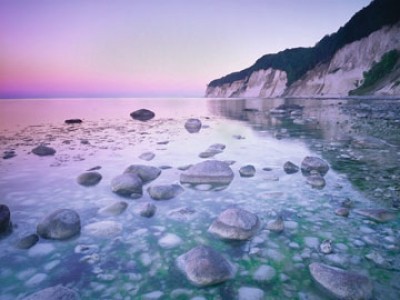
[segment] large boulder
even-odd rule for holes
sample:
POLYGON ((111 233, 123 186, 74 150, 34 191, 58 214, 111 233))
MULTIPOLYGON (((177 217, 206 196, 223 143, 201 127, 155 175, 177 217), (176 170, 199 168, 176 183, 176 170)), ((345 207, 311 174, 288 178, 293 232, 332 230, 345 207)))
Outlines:
POLYGON ((143 182, 144 183, 146 183, 155 179, 161 174, 161 169, 151 166, 136 164, 137 165, 132 165, 127 168, 124 172, 125 173, 129 173, 138 175, 143 182))
POLYGON ((143 193, 143 188, 142 190, 143 183, 141 179, 138 175, 130 173, 125 173, 115 177, 111 182, 111 187, 112 191, 122 196, 129 197, 136 199, 141 197, 143 193))
POLYGON ((191 167, 187 170, 181 173, 180 179, 181 183, 200 184, 229 184, 233 180, 234 174, 232 170, 227 163, 221 161, 215 160, 206 160, 191 167))
POLYGON ((131 113, 130 115, 134 120, 138 120, 143 122, 154 118, 155 117, 155 113, 150 110, 144 109, 140 109, 131 113))
POLYGON ((178 267, 185 275, 190 282, 197 286, 208 286, 223 282, 233 277, 234 273, 234 269, 230 262, 225 259, 222 255, 213 249, 207 246, 197 246, 186 253, 178 257, 176 261, 178 267))
POLYGON ((37 225, 37 234, 43 238, 48 239, 62 240, 70 238, 80 233, 81 228, 81 224, 79 214, 73 210, 69 209, 59 209, 48 215, 37 225))
POLYGON ((6 232, 10 227, 10 223, 11 215, 10 210, 8 206, 3 204, 0 204, 0 234, 6 232))
POLYGON ((80 298, 77 292, 68 288, 62 287, 64 286, 59 285, 59 286, 52 287, 41 290, 22 299, 25 300, 79 300, 80 298))
POLYGON ((321 288, 330 296, 336 299, 357 300, 372 299, 373 286, 369 278, 363 275, 338 268, 329 266, 321 263, 313 263, 308 266, 313 279, 318 285, 321 288))
POLYGON ((91 171, 89 172, 85 172, 78 176, 77 181, 77 183, 83 186, 93 186, 97 184, 101 181, 102 177, 102 176, 99 172, 91 171))
POLYGON ((186 121, 184 126, 186 130, 190 133, 196 133, 200 131, 202 124, 200 120, 198 119, 191 118, 186 121))
POLYGON ((329 168, 329 166, 327 162, 317 157, 314 157, 309 156, 305 157, 301 164, 301 170, 305 175, 310 174, 311 171, 316 171, 322 176, 323 176, 328 172, 329 168))
POLYGON ((168 200, 173 198, 177 196, 183 192, 185 190, 178 184, 170 184, 168 185, 157 185, 151 186, 148 188, 148 192, 152 199, 157 200, 168 200))
POLYGON ((237 240, 246 240, 252 238, 256 234, 259 227, 259 221, 258 216, 254 214, 245 210, 238 208, 229 208, 221 213, 218 217, 211 225, 208 230, 209 232, 218 236, 224 239, 237 240))
POLYGON ((40 145, 32 149, 32 153, 39 156, 50 156, 55 154, 56 152, 56 150, 50 147, 44 145, 40 145))

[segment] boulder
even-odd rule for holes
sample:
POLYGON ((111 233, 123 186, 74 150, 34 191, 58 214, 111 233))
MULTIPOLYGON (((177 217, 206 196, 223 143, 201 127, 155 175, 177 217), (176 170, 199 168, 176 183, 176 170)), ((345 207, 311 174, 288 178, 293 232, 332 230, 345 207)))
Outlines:
POLYGON ((310 174, 311 171, 316 171, 322 176, 324 176, 328 171, 329 170, 329 166, 327 162, 317 157, 314 157, 309 156, 305 157, 301 164, 301 170, 305 175, 310 174))
POLYGON ((65 120, 65 123, 68 124, 81 124, 82 122, 82 120, 80 119, 69 119, 65 120))
POLYGON ((144 202, 139 204, 135 207, 134 211, 140 215, 140 216, 148 218, 152 217, 155 214, 156 210, 156 206, 150 202, 144 202))
POLYGON ((152 199, 157 200, 168 200, 173 198, 177 196, 183 192, 185 190, 178 184, 171 184, 169 185, 157 185, 151 186, 148 188, 148 192, 152 199))
POLYGON ((382 222, 380 223, 387 222, 393 220, 397 218, 397 214, 392 211, 384 209, 374 208, 370 208, 372 209, 360 209, 354 210, 354 212, 360 215, 368 218, 377 222, 382 222))
POLYGON ((256 234, 259 227, 259 221, 258 216, 254 214, 245 210, 238 208, 229 208, 221 213, 218 217, 211 225, 208 230, 209 232, 218 236, 224 239, 237 240, 247 240, 251 238, 256 234))
POLYGON ((191 167, 187 170, 181 173, 180 179, 181 183, 200 184, 229 184, 233 180, 234 174, 232 170, 229 165, 224 162, 216 160, 206 160, 191 167))
POLYGON ((122 201, 119 201, 114 203, 100 209, 99 209, 98 213, 101 215, 112 216, 116 216, 122 214, 126 209, 128 205, 126 202, 122 201))
POLYGON ((125 173, 135 174, 139 176, 141 180, 145 183, 149 182, 157 178, 161 173, 161 169, 151 166, 136 164, 138 165, 132 165, 127 168, 124 172, 125 173))
POLYGON ((33 154, 40 156, 50 156, 55 154, 56 152, 56 150, 50 147, 44 145, 40 145, 31 150, 33 154))
POLYGON ((234 273, 234 269, 231 263, 225 259, 222 255, 213 249, 207 246, 197 246, 186 253, 178 257, 176 261, 177 266, 185 275, 191 283, 197 286, 208 286, 223 282, 233 277, 234 273))
POLYGON ((34 246, 39 240, 39 236, 36 234, 31 234, 21 238, 16 242, 15 247, 19 249, 28 249, 34 246))
POLYGON ((293 163, 289 161, 287 161, 283 166, 283 168, 285 172, 285 173, 289 174, 293 174, 298 172, 299 171, 299 167, 293 163))
POLYGON ((77 180, 78 184, 82 185, 83 186, 93 186, 97 184, 101 181, 102 177, 102 176, 99 172, 91 171, 89 172, 85 172, 78 176, 77 180))
POLYGON ((373 286, 369 278, 363 275, 338 268, 329 266, 321 263, 313 263, 308 266, 313 279, 317 284, 321 288, 331 296, 337 299, 355 300, 368 299, 372 299, 373 286))
POLYGON ((146 121, 153 119, 155 117, 155 113, 150 110, 144 109, 140 109, 131 113, 130 115, 134 120, 138 120, 143 122, 146 121))
POLYGON ((255 167, 252 165, 245 165, 240 168, 239 171, 241 177, 253 177, 255 175, 256 171, 255 167))
POLYGON ((0 204, 0 234, 8 231, 10 227, 11 215, 10 210, 8 206, 3 204, 0 204))
POLYGON ((202 124, 200 120, 198 119, 191 118, 186 121, 184 125, 185 129, 190 133, 196 133, 200 131, 202 124))
POLYGON ((81 228, 81 224, 79 214, 73 210, 69 209, 59 209, 48 215, 37 225, 37 234, 41 237, 47 239, 64 240, 72 237, 80 233, 81 228))
POLYGON ((66 288, 60 285, 57 286, 44 289, 32 294, 27 297, 23 298, 23 300, 78 300, 80 299, 79 295, 75 291, 68 288, 66 288))
POLYGON ((112 191, 122 196, 130 197, 136 199, 141 197, 143 193, 142 188, 143 183, 141 179, 138 175, 130 173, 125 173, 123 174, 118 176, 114 178, 111 182, 111 187, 112 191))

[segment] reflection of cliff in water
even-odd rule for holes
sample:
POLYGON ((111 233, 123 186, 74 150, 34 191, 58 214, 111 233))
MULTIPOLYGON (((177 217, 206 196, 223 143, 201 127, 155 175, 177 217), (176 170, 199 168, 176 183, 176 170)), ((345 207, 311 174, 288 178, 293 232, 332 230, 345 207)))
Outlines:
POLYGON ((308 145, 310 149, 329 161, 332 168, 346 175, 354 185, 376 199, 389 201, 398 195, 400 174, 400 101, 388 100, 363 100, 331 99, 327 100, 305 99, 229 99, 225 100, 211 100, 209 105, 212 113, 228 118, 249 122, 255 131, 268 131, 277 138, 301 139, 308 145))

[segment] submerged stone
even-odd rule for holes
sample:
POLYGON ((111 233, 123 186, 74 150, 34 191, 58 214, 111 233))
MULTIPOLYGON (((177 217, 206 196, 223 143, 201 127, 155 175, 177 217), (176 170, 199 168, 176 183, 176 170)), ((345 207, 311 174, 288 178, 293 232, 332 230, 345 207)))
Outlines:
POLYGON ((210 145, 206 151, 200 153, 199 156, 201 158, 209 158, 214 156, 217 154, 222 153, 226 146, 223 144, 221 144, 217 143, 217 144, 210 145))
POLYGON ((200 120, 198 119, 191 118, 186 121, 184 125, 185 129, 190 133, 196 133, 200 131, 202 124, 200 120))
POLYGON ((181 207, 169 211, 167 215, 169 218, 174 220, 181 221, 189 221, 193 219, 196 213, 197 212, 193 209, 188 207, 181 207))
POLYGON ((111 182, 111 187, 112 191, 120 195, 133 198, 136 199, 141 197, 143 192, 142 189, 143 182, 142 181, 139 177, 138 175, 130 173, 124 173, 114 178, 111 182))
POLYGON ((77 180, 78 184, 85 186, 92 186, 97 184, 101 181, 102 177, 102 176, 99 172, 91 171, 89 172, 85 172, 78 176, 77 180))
POLYGON ((326 183, 325 179, 317 172, 312 170, 308 177, 307 175, 306 182, 313 188, 318 189, 322 189, 325 187, 326 183))
POLYGON ((146 109, 140 109, 131 113, 130 116, 135 120, 144 121, 142 122, 147 121, 152 119, 155 117, 155 113, 153 111, 146 109))
POLYGON ((171 184, 169 185, 157 185, 151 186, 148 188, 148 192, 152 199, 157 200, 168 200, 173 198, 177 196, 183 192, 185 190, 178 184, 171 184))
POLYGON ((181 173, 180 179, 181 183, 200 184, 228 184, 233 180, 234 174, 232 170, 229 165, 221 161, 215 160, 206 160, 191 167, 187 170, 181 173))
POLYGON ((122 226, 120 223, 113 221, 100 221, 98 222, 92 223, 85 226, 83 230, 86 234, 91 235, 97 237, 113 237, 120 234, 122 231, 122 226))
POLYGON ((56 150, 50 147, 44 145, 40 145, 31 150, 33 154, 40 156, 50 156, 55 154, 56 152, 56 150))
POLYGON ((135 212, 139 214, 140 216, 148 218, 152 217, 155 214, 156 210, 156 206, 150 202, 139 203, 135 208, 135 212))
POLYGON ((371 299, 372 297, 373 286, 369 278, 363 275, 338 268, 319 263, 313 263, 309 265, 310 273, 315 282, 332 297, 340 299, 352 300, 371 299))
POLYGON ((240 168, 239 171, 241 177, 253 177, 255 175, 256 171, 255 167, 252 165, 245 165, 240 168))
POLYGON ((39 236, 36 234, 30 234, 20 239, 16 242, 15 247, 19 249, 28 249, 34 246, 39 240, 39 236))
POLYGON ((22 299, 24 300, 78 300, 80 299, 79 295, 75 291, 64 287, 60 285, 58 286, 43 289, 26 297, 22 299))
POLYGON ((274 268, 270 266, 266 265, 262 265, 254 272, 253 277, 254 280, 262 282, 266 282, 270 281, 276 276, 276 272, 274 268))
POLYGON ((293 174, 298 172, 299 171, 299 167, 293 163, 289 161, 288 161, 284 164, 283 168, 285 172, 285 173, 289 174, 293 174))
POLYGON ((321 253, 325 254, 329 254, 332 253, 333 249, 332 245, 332 241, 328 239, 326 240, 325 240, 320 244, 319 248, 321 253))
POLYGON ((178 257, 176 261, 177 266, 185 275, 191 283, 197 286, 208 286, 223 282, 233 277, 234 273, 234 269, 230 262, 225 259, 222 255, 213 249, 207 246, 197 246, 186 253, 178 257))
POLYGON ((102 215, 106 215, 115 216, 122 214, 126 209, 128 205, 126 202, 122 201, 118 201, 103 208, 99 209, 98 213, 102 215))
POLYGON ((250 287, 240 287, 238 291, 238 300, 261 300, 265 299, 265 295, 264 291, 258 288, 250 287))
POLYGON ((132 165, 127 168, 124 172, 125 173, 135 174, 139 176, 143 183, 146 183, 155 179, 161 174, 161 169, 151 166, 136 164, 138 165, 132 165))
POLYGON ((0 234, 5 232, 9 230, 10 226, 11 214, 10 210, 8 206, 3 204, 0 204, 0 234))
POLYGON ((158 242, 159 246, 164 249, 170 249, 175 248, 181 244, 182 244, 183 241, 182 240, 179 236, 176 235, 171 233, 167 233, 167 234, 160 238, 160 239, 158 242))
POLYGON ((340 207, 336 209, 335 212, 336 215, 344 217, 348 217, 349 216, 349 212, 350 212, 348 208, 344 207, 340 207))
POLYGON ((389 210, 383 209, 377 209, 374 208, 370 209, 358 209, 353 211, 358 214, 368 218, 375 221, 383 223, 383 222, 387 222, 393 220, 397 218, 397 214, 389 210))
POLYGON ((281 215, 278 215, 276 219, 274 220, 269 221, 266 226, 266 230, 267 229, 273 232, 279 233, 283 231, 285 226, 284 223, 284 221, 281 215))
POLYGON ((258 216, 254 214, 245 210, 238 208, 229 208, 221 213, 218 217, 211 225, 208 230, 209 232, 218 236, 224 239, 239 240, 246 240, 252 238, 256 234, 259 227, 259 221, 258 216))
POLYGON ((306 157, 305 157, 301 164, 301 169, 304 174, 308 174, 312 171, 316 171, 322 176, 324 176, 329 170, 329 166, 327 162, 317 157, 314 157, 308 156, 306 157))
POLYGON ((81 224, 79 214, 73 210, 69 209, 59 209, 48 215, 37 225, 37 234, 41 237, 46 239, 50 239, 61 240, 67 239, 79 234, 81 228, 81 224))
POLYGON ((141 159, 147 161, 152 161, 150 160, 154 159, 155 155, 153 152, 146 152, 142 153, 139 157, 139 159, 141 159))

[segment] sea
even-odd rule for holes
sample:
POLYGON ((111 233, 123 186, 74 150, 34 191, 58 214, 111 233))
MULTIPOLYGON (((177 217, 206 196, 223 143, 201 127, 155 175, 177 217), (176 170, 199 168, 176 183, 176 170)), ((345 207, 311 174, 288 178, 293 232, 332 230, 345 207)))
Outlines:
POLYGON ((375 299, 400 299, 400 221, 397 214, 400 204, 400 101, 379 99, 157 99, 52 99, 0 100, 0 186, 0 203, 10 208, 12 226, 0 236, 0 300, 22 299, 40 290, 59 285, 76 291, 82 299, 246 299, 253 294, 260 299, 327 299, 327 294, 310 275, 309 265, 316 262, 368 276, 372 283, 375 299), (235 274, 224 282, 204 287, 195 286, 177 266, 176 259, 198 245, 206 245, 217 251, 235 267, 235 274), (67 240, 54 240, 41 237, 28 249, 21 249, 16 246, 22 238, 36 233, 38 224, 48 215, 58 209, 72 209, 80 215, 81 233, 67 240), (255 214, 261 225, 252 239, 241 241, 223 240, 207 230, 220 213, 229 208, 239 208, 255 214), (143 186, 143 196, 135 200, 112 192, 111 181, 134 163, 161 168, 161 176, 143 186), (206 160, 225 161, 235 174, 233 180, 223 187, 210 184, 187 185, 180 180, 183 171, 206 160), (329 170, 322 180, 312 183, 301 168, 304 157, 317 157, 329 164, 329 170), (148 193, 149 186, 172 184, 182 185, 183 192, 169 200, 153 200, 148 193), (101 174, 102 180, 94 186, 82 186, 77 181, 78 176, 92 169, 101 174), (383 209, 395 217, 382 223, 357 212, 364 209, 383 209), (133 119, 129 114, 141 108, 155 112, 155 118, 144 122, 133 119), (156 205, 155 215, 149 218, 141 216, 137 210, 144 202, 156 205), (284 219, 284 231, 277 233, 267 229, 267 224, 279 216, 284 219), (40 145, 46 145, 56 150, 53 156, 37 156, 31 150, 40 145), (198 132, 190 133, 184 123, 191 118, 200 119, 202 126, 198 132), (126 209, 117 213, 103 213, 116 202, 126 202, 126 209), (254 176, 241 176, 240 169, 251 164, 255 170, 254 176), (320 245, 330 240, 333 250, 327 254, 321 251, 320 245), (285 171, 284 164, 290 162, 301 169, 294 173, 285 171), (211 155, 203 155, 214 144, 219 144, 219 150, 211 155), (66 119, 82 119, 80 124, 65 124, 66 119), (348 216, 338 214, 338 208, 348 208, 348 216))

